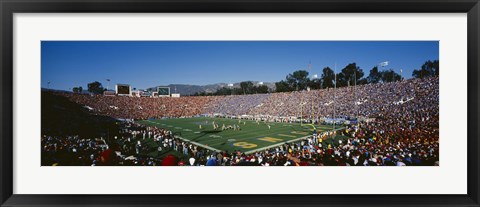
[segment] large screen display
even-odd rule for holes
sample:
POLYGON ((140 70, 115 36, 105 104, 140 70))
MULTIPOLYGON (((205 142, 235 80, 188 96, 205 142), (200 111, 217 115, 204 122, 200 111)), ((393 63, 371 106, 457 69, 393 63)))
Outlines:
POLYGON ((158 95, 161 96, 170 95, 170 88, 168 87, 158 87, 158 95))
POLYGON ((129 95, 130 93, 130 86, 128 85, 117 85, 117 94, 124 95, 129 95))

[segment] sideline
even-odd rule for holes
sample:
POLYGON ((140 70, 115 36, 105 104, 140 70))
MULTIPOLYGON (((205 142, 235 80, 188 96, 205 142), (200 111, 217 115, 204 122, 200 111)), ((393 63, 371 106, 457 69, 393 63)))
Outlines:
POLYGON ((200 143, 189 140, 176 135, 173 137, 178 138, 187 142, 194 144, 203 148, 218 152, 221 152, 221 150, 208 146, 205 145, 200 143))

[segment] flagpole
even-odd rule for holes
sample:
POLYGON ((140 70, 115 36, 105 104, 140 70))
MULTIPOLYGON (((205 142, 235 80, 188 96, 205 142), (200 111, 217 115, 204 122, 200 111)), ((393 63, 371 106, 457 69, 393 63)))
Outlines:
POLYGON ((107 88, 107 92, 109 90, 110 84, 110 79, 106 79, 106 80, 108 83, 107 88))

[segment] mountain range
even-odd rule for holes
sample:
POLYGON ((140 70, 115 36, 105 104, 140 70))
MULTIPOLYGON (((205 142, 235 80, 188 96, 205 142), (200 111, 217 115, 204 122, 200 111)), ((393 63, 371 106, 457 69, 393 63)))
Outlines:
MULTIPOLYGON (((214 93, 215 92, 219 89, 223 87, 233 87, 228 85, 230 84, 224 83, 217 83, 215 84, 201 85, 179 84, 172 84, 160 86, 157 86, 149 88, 146 90, 152 90, 156 91, 156 87, 170 87, 170 92, 173 93, 180 93, 182 96, 187 95, 192 95, 198 92, 214 93)), ((275 83, 271 82, 263 82, 263 85, 265 85, 270 89, 275 90, 275 83)), ((234 83, 233 86, 235 88, 240 88, 240 83, 234 83)), ((251 81, 255 85, 259 85, 260 81, 251 81)))

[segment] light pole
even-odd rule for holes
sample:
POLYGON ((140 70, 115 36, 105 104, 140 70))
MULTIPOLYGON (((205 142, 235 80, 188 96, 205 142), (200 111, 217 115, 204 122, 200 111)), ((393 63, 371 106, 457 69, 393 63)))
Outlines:
MULTIPOLYGON (((264 83, 261 81, 258 83, 260 86, 263 86, 264 83)), ((257 95, 258 91, 258 89, 256 92, 257 95)))
POLYGON ((110 79, 106 79, 107 83, 108 81, 107 88, 107 92, 109 89, 110 83, 110 79))
POLYGON ((400 69, 401 77, 400 81, 403 81, 403 71, 404 70, 400 69))
POLYGON ((233 84, 231 83, 227 85, 229 86, 227 87, 230 87, 231 91, 231 95, 233 95, 233 84))

